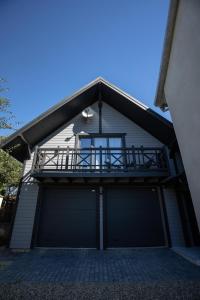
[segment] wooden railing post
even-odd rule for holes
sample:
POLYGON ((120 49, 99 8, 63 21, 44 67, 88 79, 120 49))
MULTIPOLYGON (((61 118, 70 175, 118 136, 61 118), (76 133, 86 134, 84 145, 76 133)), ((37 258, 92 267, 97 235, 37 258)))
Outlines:
POLYGON ((102 146, 99 147, 100 155, 100 170, 102 173, 102 146))
POLYGON ((142 158, 141 156, 142 162, 142 167, 144 168, 145 163, 144 160, 144 148, 141 144, 140 150, 141 148, 141 154, 142 158))
POLYGON ((131 148, 132 150, 132 155, 133 165, 135 169, 136 167, 136 157, 135 148, 133 144, 131 148))
MULTIPOLYGON (((89 156, 90 166, 89 167, 90 171, 94 169, 93 168, 95 169, 96 161, 95 162, 95 157, 94 153, 95 155, 95 151, 97 151, 92 148, 94 148, 92 144, 89 149, 89 156), (94 157, 92 156, 94 155, 94 157)), ((87 149, 86 151, 86 156, 87 154, 87 149)))
POLYGON ((56 169, 58 169, 59 165, 59 149, 60 147, 58 145, 57 150, 57 160, 56 169))
POLYGON ((165 147, 164 145, 162 151, 164 155, 163 154, 164 158, 164 163, 165 163, 168 170, 171 176, 172 174, 173 176, 173 173, 170 162, 169 155, 167 149, 166 145, 165 147))
POLYGON ((129 148, 121 147, 122 148, 117 147, 109 148, 100 146, 95 148, 89 148, 75 149, 68 146, 65 148, 39 148, 36 146, 35 148, 32 166, 32 172, 55 171, 60 172, 64 170, 86 172, 99 172, 103 173, 110 172, 129 172, 142 171, 142 169, 148 170, 153 172, 158 171, 161 175, 161 171, 167 172, 174 171, 170 167, 170 161, 167 149, 159 147, 149 147, 147 148, 142 146, 136 147, 133 146, 129 148))
POLYGON ((127 161, 128 150, 126 148, 122 148, 122 154, 124 158, 123 157, 124 167, 124 171, 128 171, 127 167, 127 163, 128 159, 127 161))
POLYGON ((67 146, 66 157, 66 161, 65 166, 66 164, 66 169, 68 169, 69 165, 69 146, 67 146))

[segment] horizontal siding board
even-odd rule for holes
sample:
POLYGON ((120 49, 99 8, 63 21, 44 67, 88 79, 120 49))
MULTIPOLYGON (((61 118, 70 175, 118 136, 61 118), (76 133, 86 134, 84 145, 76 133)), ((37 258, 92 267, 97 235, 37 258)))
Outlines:
POLYGON ((29 183, 23 183, 20 192, 18 206, 14 223, 12 235, 10 244, 10 248, 30 248, 34 219, 36 207, 38 192, 38 186, 37 184, 29 183))
POLYGON ((103 132, 106 133, 111 133, 109 132, 118 133, 126 133, 126 143, 127 147, 131 147, 133 145, 136 147, 140 147, 141 145, 145 147, 158 147, 162 146, 162 143, 151 135, 149 133, 127 118, 119 112, 107 104, 103 102, 102 115, 102 124, 103 132))

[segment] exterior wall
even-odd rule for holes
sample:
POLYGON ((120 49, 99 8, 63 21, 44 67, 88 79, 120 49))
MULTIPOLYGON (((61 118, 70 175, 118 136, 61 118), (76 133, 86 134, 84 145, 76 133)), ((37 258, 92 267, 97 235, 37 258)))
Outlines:
POLYGON ((10 248, 30 248, 31 241, 32 237, 32 233, 34 221, 35 212, 36 208, 38 192, 38 187, 37 183, 25 182, 22 185, 20 192, 18 205, 15 219, 13 229, 12 235, 10 243, 10 248))
MULTIPOLYGON (((107 104, 103 102, 102 113, 102 129, 103 133, 126 133, 127 146, 131 146, 133 145, 138 146, 142 145, 148 147, 159 146, 163 145, 155 138, 147 132, 113 108, 107 104)), ((39 146, 46 147, 58 147, 56 146, 64 147, 68 146, 73 147, 75 146, 75 138, 74 134, 81 133, 79 132, 88 133, 98 133, 99 129, 98 104, 96 103, 91 106, 94 112, 94 117, 86 123, 81 114, 78 115, 74 118, 68 123, 58 130, 52 135, 46 138, 39 146), (70 141, 66 141, 67 137, 71 137, 70 141)))
MULTIPOLYGON (((12 248, 29 248, 31 242, 32 232, 38 192, 38 185, 34 180, 29 177, 32 165, 34 153, 32 153, 31 159, 26 161, 24 171, 24 182, 22 186, 19 198, 19 202, 10 246, 12 248)), ((152 147, 158 147, 163 145, 158 140, 114 109, 108 105, 104 103, 102 110, 102 128, 104 133, 127 133, 126 138, 126 144, 128 147, 133 145, 137 146, 152 147)), ((94 111, 94 117, 87 122, 82 118, 81 114, 78 115, 66 124, 49 136, 37 146, 44 147, 68 147, 66 146, 75 147, 75 134, 82 132, 87 133, 98 133, 99 119, 97 102, 91 107, 94 111)))
POLYGON ((200 82, 200 36, 199 32, 200 24, 200 0, 180 0, 175 27, 174 35, 166 80, 164 89, 165 95, 173 121, 176 134, 179 145, 188 182, 198 223, 200 230, 200 176, 199 178, 200 162, 199 154, 200 148, 200 140, 199 136, 200 130, 200 106, 199 102, 200 82))
MULTIPOLYGON (((151 135, 136 124, 124 116, 116 110, 107 104, 103 102, 102 113, 102 129, 103 133, 126 133, 126 146, 130 148, 133 144, 136 147, 144 146, 145 147, 161 147, 163 144, 151 135)), ((90 120, 86 122, 83 118, 81 114, 78 115, 69 122, 60 128, 41 142, 38 146, 44 148, 59 147, 75 147, 75 135, 78 133, 98 133, 99 127, 98 104, 94 103, 91 107, 94 112, 94 117, 90 120)), ((32 164, 34 153, 32 153, 31 159, 26 162, 24 175, 30 172, 32 164)))
POLYGON ((185 246, 185 244, 183 232, 180 215, 176 196, 174 189, 170 188, 164 188, 163 191, 165 204, 167 215, 169 228, 171 240, 171 243, 172 247, 183 246, 185 246))
POLYGON ((161 147, 163 144, 146 131, 130 120, 113 108, 105 103, 103 104, 102 115, 102 129, 104 133, 111 133, 109 132, 118 133, 126 133, 126 146, 130 148, 133 144, 135 147, 139 147, 143 145, 145 147, 161 147))

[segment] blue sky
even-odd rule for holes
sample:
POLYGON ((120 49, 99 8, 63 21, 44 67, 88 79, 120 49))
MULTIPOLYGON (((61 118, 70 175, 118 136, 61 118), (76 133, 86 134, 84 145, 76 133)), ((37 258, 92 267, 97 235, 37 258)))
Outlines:
MULTIPOLYGON (((12 100, 12 109, 17 119, 23 125, 56 103, 77 90, 100 75, 163 115, 169 118, 168 114, 162 114, 153 104, 157 85, 169 2, 168 0, 100 0, 16 0, 0 0, 1 41, 0 54, 0 77, 4 77, 10 90, 6 95, 12 100)), ((0 135, 7 134, 4 130, 0 135)))

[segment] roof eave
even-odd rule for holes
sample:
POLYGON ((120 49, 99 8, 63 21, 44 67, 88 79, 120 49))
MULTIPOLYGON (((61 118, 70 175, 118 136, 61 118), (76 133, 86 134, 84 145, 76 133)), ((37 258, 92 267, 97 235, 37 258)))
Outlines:
POLYGON ((12 156, 19 161, 23 163, 24 161, 25 160, 30 159, 31 155, 31 150, 29 145, 26 141, 22 135, 17 135, 13 140, 9 142, 5 142, 0 145, 0 149, 4 150, 6 152, 12 156))
POLYGON ((168 68, 170 57, 171 50, 173 39, 176 20, 177 12, 178 10, 179 0, 171 0, 169 10, 167 24, 165 35, 163 50, 160 69, 156 95, 154 103, 154 105, 159 107, 164 111, 168 109, 168 105, 165 98, 164 88, 167 75, 168 68))
POLYGON ((60 107, 66 102, 68 102, 72 100, 77 96, 84 92, 84 91, 98 83, 103 81, 103 78, 99 77, 94 80, 80 89, 70 96, 68 97, 66 97, 58 103, 57 103, 49 109, 41 114, 37 117, 32 120, 15 132, 8 137, 5 142, 3 142, 0 146, 2 148, 11 141, 15 138, 20 135, 20 136, 23 135, 24 132, 32 126, 36 124, 44 118, 56 110, 60 107))
POLYGON ((4 150, 8 149, 14 145, 18 144, 20 145, 16 151, 11 151, 10 154, 20 161, 30 158, 30 153, 34 146, 47 136, 54 130, 56 130, 66 122, 73 118, 77 114, 86 106, 90 105, 95 101, 100 85, 102 88, 106 98, 106 102, 121 112, 127 117, 135 121, 138 125, 142 127, 165 144, 169 143, 168 137, 172 134, 173 128, 172 123, 156 113, 139 101, 99 76, 98 78, 71 96, 60 102, 16 132, 9 137, 8 138, 1 147, 4 150), (141 120, 146 120, 147 118, 152 126, 152 130, 146 127, 141 120), (156 129, 158 124, 160 124, 159 128, 163 128, 164 135, 159 131, 156 129), (119 97, 120 102, 116 100, 115 95, 119 97), (139 115, 136 119, 136 110, 139 115), (48 121, 53 118, 53 122, 48 121), (122 107, 122 98, 124 102, 122 107), (135 108, 133 112, 131 108, 135 108))

